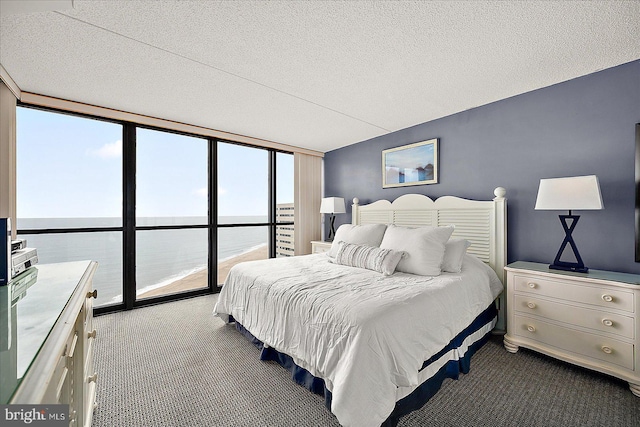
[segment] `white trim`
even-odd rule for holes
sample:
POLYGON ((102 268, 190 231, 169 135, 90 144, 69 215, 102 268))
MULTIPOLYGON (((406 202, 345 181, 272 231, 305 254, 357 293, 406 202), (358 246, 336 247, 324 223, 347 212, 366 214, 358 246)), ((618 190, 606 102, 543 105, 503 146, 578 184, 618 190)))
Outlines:
POLYGON ((16 83, 8 73, 4 67, 0 63, 0 78, 14 95, 17 99, 21 99, 22 92, 16 83))
POLYGON ((323 158, 324 154, 320 152, 271 141, 198 126, 118 110, 67 100, 26 92, 22 92, 20 99, 23 103, 38 106, 48 107, 66 111, 84 114, 98 117, 131 122, 166 129, 208 137, 218 138, 235 142, 239 142, 261 147, 270 148, 295 153, 300 153, 323 158))

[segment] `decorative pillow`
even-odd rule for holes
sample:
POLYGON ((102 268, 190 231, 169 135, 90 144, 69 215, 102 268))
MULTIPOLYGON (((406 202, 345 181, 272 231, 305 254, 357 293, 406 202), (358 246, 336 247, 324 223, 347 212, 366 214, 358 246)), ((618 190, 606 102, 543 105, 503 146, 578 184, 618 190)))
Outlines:
POLYGON ((330 257, 335 257, 338 251, 338 243, 342 241, 348 243, 364 245, 375 247, 379 247, 384 235, 387 226, 384 224, 373 224, 361 225, 343 224, 337 229, 331 248, 327 253, 330 257))
POLYGON ((378 272, 388 276, 393 274, 397 265, 405 253, 383 248, 339 242, 338 245, 339 249, 334 261, 337 264, 354 267, 362 268, 378 272))
POLYGON ((400 227, 393 225, 389 225, 380 246, 380 248, 406 252, 406 254, 396 268, 398 271, 420 275, 431 276, 436 276, 440 274, 445 251, 445 244, 454 230, 454 226, 440 227, 426 227, 412 228, 400 227))
POLYGON ((467 249, 471 244, 467 239, 451 238, 445 243, 445 251, 441 271, 456 273, 460 273, 461 271, 463 259, 467 249))

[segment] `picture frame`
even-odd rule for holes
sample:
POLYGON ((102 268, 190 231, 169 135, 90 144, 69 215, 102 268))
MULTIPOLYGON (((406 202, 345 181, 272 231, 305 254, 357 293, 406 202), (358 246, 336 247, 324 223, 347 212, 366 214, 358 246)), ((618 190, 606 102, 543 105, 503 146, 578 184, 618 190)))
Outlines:
POLYGON ((386 149, 382 151, 382 174, 383 188, 390 188, 438 183, 438 151, 439 139, 435 138, 394 148, 386 149))

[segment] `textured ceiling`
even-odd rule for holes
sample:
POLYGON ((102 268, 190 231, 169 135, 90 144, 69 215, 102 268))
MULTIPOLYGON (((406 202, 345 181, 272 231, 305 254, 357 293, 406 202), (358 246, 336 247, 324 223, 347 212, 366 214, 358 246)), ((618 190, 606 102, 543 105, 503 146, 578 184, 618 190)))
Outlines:
POLYGON ((326 152, 333 149, 634 60, 640 59, 640 1, 575 2, 477 1, 462 2, 238 1, 73 1, 74 8, 32 13, 12 13, 5 7, 0 18, 0 62, 22 90, 226 131, 326 152))

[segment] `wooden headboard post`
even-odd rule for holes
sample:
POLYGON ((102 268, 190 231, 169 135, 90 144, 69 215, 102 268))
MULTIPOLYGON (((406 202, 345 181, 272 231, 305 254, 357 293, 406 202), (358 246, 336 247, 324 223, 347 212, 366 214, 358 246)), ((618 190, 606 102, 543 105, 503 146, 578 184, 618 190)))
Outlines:
MULTIPOLYGON (((353 198, 352 211, 352 224, 392 224, 409 227, 456 225, 452 236, 466 239, 472 242, 467 252, 476 256, 493 268, 504 285, 506 276, 504 269, 507 259, 507 235, 506 190, 501 186, 494 190, 494 200, 483 201, 469 200, 451 196, 443 196, 434 201, 425 195, 409 194, 401 196, 392 202, 381 200, 365 205, 360 205, 357 198, 353 198)), ((497 298, 499 317, 495 330, 504 333, 506 312, 504 293, 497 298)))

